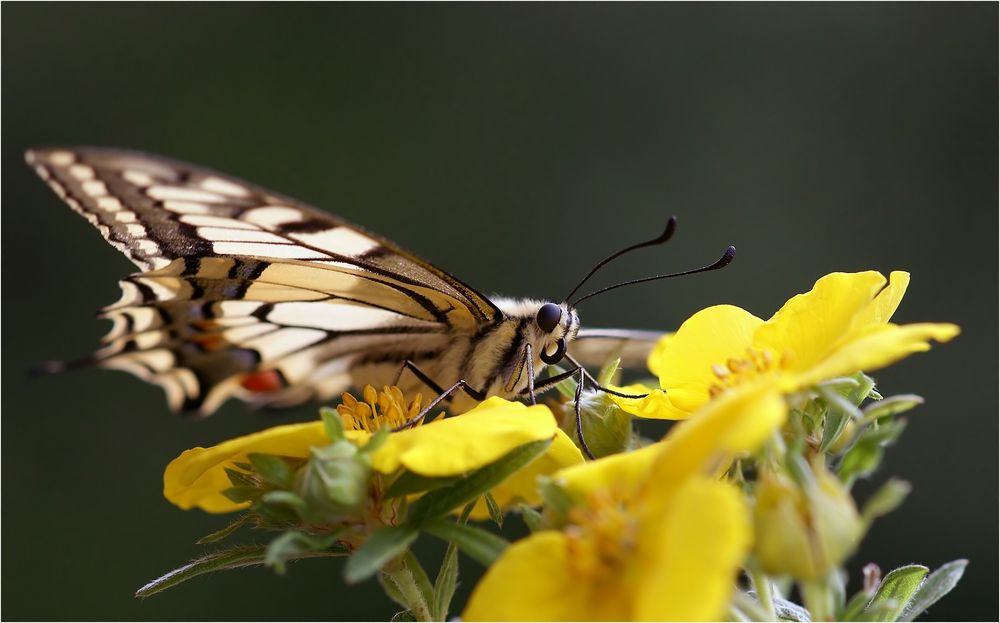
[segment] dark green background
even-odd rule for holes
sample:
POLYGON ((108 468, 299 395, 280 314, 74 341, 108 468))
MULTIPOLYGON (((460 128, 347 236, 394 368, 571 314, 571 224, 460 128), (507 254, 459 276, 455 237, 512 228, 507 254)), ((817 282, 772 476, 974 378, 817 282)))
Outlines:
MULTIPOLYGON (((488 292, 560 298, 594 260, 616 247, 655 234, 672 212, 681 220, 670 247, 638 253, 607 269, 605 282, 687 267, 714 259, 729 242, 739 247, 738 259, 725 273, 627 289, 585 304, 580 313, 589 324, 668 329, 710 303, 734 303, 765 317, 831 270, 910 269, 914 280, 897 320, 958 322, 962 337, 876 375, 885 393, 918 392, 928 398, 876 480, 897 474, 916 485, 904 508, 878 524, 850 566, 972 559, 967 576, 953 595, 931 612, 933 618, 994 619, 997 615, 997 4, 865 4, 791 5, 131 5, 5 4, 3 8, 3 618, 8 619, 383 619, 395 612, 372 585, 344 589, 337 562, 309 560, 281 578, 259 568, 206 578, 142 603, 130 596, 141 583, 203 551, 192 542, 226 520, 175 509, 160 496, 162 467, 181 450, 261 428, 277 420, 233 403, 203 423, 170 416, 159 390, 119 373, 90 371, 32 380, 25 373, 33 362, 88 353, 106 328, 92 313, 118 297, 116 281, 133 268, 50 192, 20 160, 25 147, 51 143, 112 145, 161 153, 221 169, 318 205, 383 233, 488 292)), ((316 409, 303 408, 278 420, 310 418, 316 409)))

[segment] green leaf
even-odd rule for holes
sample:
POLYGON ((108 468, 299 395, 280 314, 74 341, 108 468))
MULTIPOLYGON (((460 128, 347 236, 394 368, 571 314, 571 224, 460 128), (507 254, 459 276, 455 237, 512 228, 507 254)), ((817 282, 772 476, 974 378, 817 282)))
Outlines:
POLYGON ((779 620, 789 621, 806 622, 811 621, 809 612, 803 607, 795 603, 785 599, 776 594, 772 596, 775 613, 779 620))
POLYGON ((884 484, 866 501, 861 514, 864 524, 869 525, 877 518, 888 514, 900 506, 913 487, 910 484, 899 479, 892 478, 884 484))
POLYGON ((961 579, 969 560, 959 559, 942 565, 928 576, 897 621, 913 621, 930 607, 950 592, 961 579))
MULTIPOLYGON (((194 560, 148 583, 136 591, 135 596, 143 599, 178 585, 186 581, 208 573, 264 564, 266 546, 253 545, 228 549, 212 553, 194 560)), ((343 556, 344 552, 334 551, 310 552, 293 557, 296 560, 308 558, 343 556)))
POLYGON ((222 540, 244 525, 252 521, 254 516, 248 514, 244 514, 233 521, 225 527, 219 530, 209 534, 195 542, 200 545, 212 543, 222 540))
POLYGON ((528 464, 544 452, 551 445, 551 440, 547 439, 524 444, 516 448, 497 461, 475 471, 451 485, 431 491, 415 502, 411 507, 407 523, 417 527, 424 521, 444 515, 457 507, 465 505, 502 482, 509 476, 528 464))
POLYGON ((506 540, 488 531, 472 526, 454 523, 444 519, 436 519, 423 524, 423 529, 437 537, 455 544, 468 556, 486 567, 490 566, 503 552, 509 544, 506 540))
POLYGON ((533 533, 538 531, 542 527, 543 519, 541 513, 527 505, 520 505, 519 509, 522 519, 529 530, 533 533))
POLYGON ((895 569, 884 577, 871 600, 860 615, 859 620, 866 621, 895 621, 916 593, 929 569, 921 565, 909 565, 895 569))
POLYGON ((284 574, 286 567, 285 563, 296 556, 311 552, 316 552, 328 550, 336 544, 342 529, 330 534, 321 536, 315 536, 296 531, 285 532, 276 538, 268 545, 265 555, 264 564, 269 567, 273 567, 278 574, 284 574))
POLYGON ((920 396, 913 394, 904 394, 886 398, 867 406, 863 411, 865 420, 870 421, 874 421, 882 418, 899 414, 924 404, 924 399, 920 396))
POLYGON ((416 474, 407 470, 402 472, 390 486, 384 496, 386 498, 390 498, 413 494, 435 489, 454 483, 461 478, 457 476, 453 477, 429 477, 416 474))
POLYGON ((435 621, 447 621, 447 614, 457 586, 458 571, 459 567, 458 549, 454 542, 450 542, 444 556, 434 585, 432 607, 432 614, 435 621))
POLYGON ((414 580, 416 586, 422 597, 424 603, 430 608, 434 598, 434 590, 426 573, 423 567, 412 551, 407 550, 402 557, 403 564, 410 573, 414 580))
POLYGON ((843 482, 850 484, 856 477, 868 475, 876 469, 881 461, 883 454, 883 447, 894 441, 903 431, 906 423, 902 420, 895 420, 888 423, 866 431, 862 433, 855 444, 845 454, 841 460, 837 470, 838 475, 843 482))
POLYGON ((504 514, 499 505, 490 493, 488 491, 484 496, 487 507, 491 520, 496 524, 498 528, 503 529, 504 514))
POLYGON ((414 527, 404 525, 383 528, 375 532, 349 559, 344 569, 345 579, 350 585, 369 578, 380 570, 385 563, 404 552, 417 537, 420 532, 414 527))
POLYGON ((286 488, 290 487, 293 476, 293 471, 284 460, 274 455, 257 453, 249 453, 248 458, 256 472, 268 483, 278 487, 286 488))

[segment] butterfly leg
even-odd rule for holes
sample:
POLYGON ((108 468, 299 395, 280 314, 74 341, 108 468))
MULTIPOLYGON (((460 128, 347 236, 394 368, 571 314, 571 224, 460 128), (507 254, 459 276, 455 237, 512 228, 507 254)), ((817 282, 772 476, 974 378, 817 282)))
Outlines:
POLYGON ((578 369, 582 371, 582 375, 597 389, 603 392, 623 398, 639 399, 647 397, 649 393, 639 394, 628 394, 617 391, 600 384, 597 379, 593 376, 571 356, 567 352, 564 356, 578 369))
POLYGON ((481 402, 486 399, 486 393, 471 386, 462 379, 447 389, 442 390, 425 374, 411 362, 407 361, 404 365, 408 364, 415 375, 429 387, 438 393, 437 398, 431 401, 417 414, 392 430, 397 431, 409 428, 422 420, 443 400, 451 400, 451 396, 460 389, 473 399, 481 402))
MULTIPOLYGON (((529 383, 529 387, 521 392, 523 396, 529 393, 540 393, 551 389, 561 382, 574 376, 579 376, 575 397, 575 405, 574 409, 578 439, 582 450, 589 459, 593 460, 595 457, 586 442, 582 427, 582 415, 580 403, 584 385, 591 377, 581 365, 544 379, 537 384, 529 383)), ((592 383, 600 387, 594 380, 592 383)))
POLYGON ((412 361, 407 358, 403 363, 392 384, 398 386, 400 380, 404 372, 408 369, 424 384, 438 395, 444 394, 444 390, 425 373, 412 361))

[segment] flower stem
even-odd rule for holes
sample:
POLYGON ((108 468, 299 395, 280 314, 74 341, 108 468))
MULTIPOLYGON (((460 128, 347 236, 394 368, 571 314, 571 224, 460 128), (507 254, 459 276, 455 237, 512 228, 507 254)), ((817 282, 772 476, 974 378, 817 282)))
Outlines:
POLYGON ((771 582, 765 574, 759 570, 752 570, 751 577, 757 596, 758 600, 766 615, 768 621, 777 621, 777 616, 774 607, 773 595, 771 582))
POLYGON ((827 584, 823 581, 802 581, 799 585, 800 591, 802 595, 804 604, 811 614, 812 621, 816 622, 833 620, 834 611, 833 613, 832 595, 827 584))
POLYGON ((412 569, 405 554, 395 558, 380 569, 384 581, 390 583, 395 592, 394 599, 403 601, 402 605, 410 612, 417 621, 433 621, 429 600, 421 589, 417 574, 424 571, 412 569))

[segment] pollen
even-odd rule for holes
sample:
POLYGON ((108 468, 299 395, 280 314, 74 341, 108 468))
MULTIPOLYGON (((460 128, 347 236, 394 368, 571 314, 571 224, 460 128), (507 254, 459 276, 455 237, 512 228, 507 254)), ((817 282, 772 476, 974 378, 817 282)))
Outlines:
POLYGON ((713 399, 728 389, 741 385, 761 376, 777 373, 789 367, 794 359, 793 353, 786 351, 775 361, 775 356, 771 351, 752 348, 748 348, 744 356, 729 358, 724 364, 712 364, 711 369, 717 381, 710 386, 709 393, 713 399))
POLYGON ((397 386, 384 386, 382 391, 376 391, 372 385, 366 385, 362 393, 363 401, 359 401, 349 393, 342 394, 342 402, 336 408, 342 419, 345 428, 352 430, 360 430, 372 433, 384 427, 395 429, 411 422, 421 411, 422 396, 418 393, 411 402, 407 403, 403 393, 397 386))
POLYGON ((612 582, 622 578, 621 571, 627 559, 634 554, 639 521, 631 511, 628 500, 614 491, 601 490, 590 494, 585 503, 570 510, 565 532, 569 539, 570 560, 574 570, 580 577, 595 582, 612 582))

